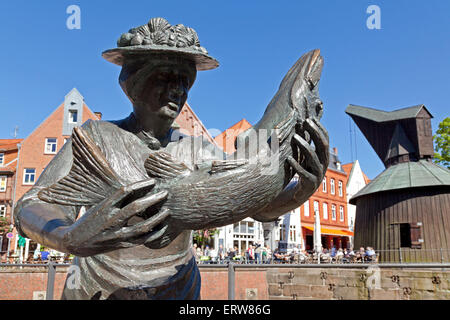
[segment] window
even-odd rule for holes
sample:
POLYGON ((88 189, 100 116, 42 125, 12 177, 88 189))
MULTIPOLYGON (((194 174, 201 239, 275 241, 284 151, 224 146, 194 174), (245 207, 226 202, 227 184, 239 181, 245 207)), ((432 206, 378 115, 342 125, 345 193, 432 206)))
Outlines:
POLYGON ((247 227, 246 223, 241 221, 240 224, 240 233, 247 233, 247 227))
POLYGON ((336 205, 333 204, 332 207, 332 220, 336 220, 336 205))
POLYGON ((4 192, 6 191, 7 183, 7 176, 0 176, 0 192, 4 192))
POLYGON ((78 113, 77 110, 69 110, 69 123, 75 123, 79 122, 77 121, 78 117, 78 113))
POLYGON ((314 201, 314 212, 319 212, 319 202, 318 201, 314 201))
POLYGON ((333 194, 334 196, 335 192, 335 181, 334 179, 330 179, 330 190, 331 194, 333 194))
POLYGON ((0 153, 0 166, 3 166, 4 164, 4 153, 0 153))
POLYGON ((339 210, 340 216, 340 220, 341 222, 344 221, 344 207, 342 206, 340 206, 339 210))
POLYGON ((284 224, 280 224, 280 236, 279 241, 285 241, 286 237, 286 233, 285 226, 284 224))
POLYGON ((237 223, 236 222, 233 226, 233 229, 234 233, 247 234, 254 234, 255 232, 255 223, 253 222, 241 221, 237 223))
POLYGON ((5 217, 6 215, 6 206, 4 205, 0 205, 0 217, 5 217))
POLYGON ((325 194, 327 191, 327 181, 325 176, 322 183, 322 190, 325 194))
POLYGON ((253 234, 254 234, 254 222, 247 222, 248 229, 248 233, 253 234))
POLYGON ((296 242, 296 226, 294 225, 290 225, 289 230, 290 228, 289 233, 289 241, 294 242, 296 242))
POLYGON ((25 168, 24 171, 23 184, 30 185, 34 184, 35 180, 36 170, 33 168, 25 168))
POLYGON ((328 207, 327 203, 323 203, 323 219, 328 219, 328 207))
POLYGON ((400 241, 401 247, 409 247, 411 246, 411 242, 410 225, 407 223, 403 223, 401 224, 400 225, 400 241))
POLYGON ((45 143, 45 149, 44 153, 47 154, 56 154, 57 150, 57 139, 55 138, 46 138, 45 143))
POLYGON ((343 197, 343 185, 342 181, 339 181, 338 184, 338 188, 339 196, 342 197, 343 197))
POLYGON ((305 217, 309 217, 310 213, 309 206, 309 200, 307 200, 304 204, 304 215, 305 217))
POLYGON ((421 229, 422 223, 418 222, 420 223, 400 223, 400 245, 401 247, 405 247, 419 249, 421 248, 423 241, 421 233, 421 229))

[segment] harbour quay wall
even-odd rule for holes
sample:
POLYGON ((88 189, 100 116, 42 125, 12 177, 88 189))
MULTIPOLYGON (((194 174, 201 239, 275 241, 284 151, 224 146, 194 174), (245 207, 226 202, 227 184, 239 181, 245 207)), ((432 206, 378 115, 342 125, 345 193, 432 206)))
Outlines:
MULTIPOLYGON (((428 300, 450 299, 450 264, 368 264, 332 265, 328 264, 316 265, 292 265, 288 264, 272 265, 233 265, 232 269, 224 265, 207 265, 199 265, 201 276, 201 300, 227 300, 231 298, 239 300, 428 300)), ((48 268, 44 266, 22 266, 0 265, 0 300, 33 300, 46 299, 47 295, 48 268)), ((62 293, 69 266, 56 266, 54 275, 53 298, 59 299, 62 293)))

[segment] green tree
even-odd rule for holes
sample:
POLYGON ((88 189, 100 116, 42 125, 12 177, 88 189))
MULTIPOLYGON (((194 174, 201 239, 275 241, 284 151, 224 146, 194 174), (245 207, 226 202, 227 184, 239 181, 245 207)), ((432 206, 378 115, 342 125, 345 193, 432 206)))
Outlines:
POLYGON ((450 169, 450 117, 447 117, 440 123, 435 135, 433 136, 435 145, 435 153, 434 158, 435 162, 444 166, 450 169))
POLYGON ((207 244, 209 243, 213 236, 219 233, 219 229, 206 229, 202 230, 198 230, 194 231, 193 236, 194 241, 199 247, 203 247, 207 244))

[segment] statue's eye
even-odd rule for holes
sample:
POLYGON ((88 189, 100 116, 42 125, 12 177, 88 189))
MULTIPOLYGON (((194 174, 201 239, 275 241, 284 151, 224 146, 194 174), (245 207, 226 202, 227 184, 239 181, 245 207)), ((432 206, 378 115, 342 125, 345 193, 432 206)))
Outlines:
POLYGON ((309 77, 308 76, 307 82, 310 90, 312 91, 314 89, 315 85, 311 78, 309 77))
POLYGON ((316 104, 315 111, 316 111, 316 115, 319 116, 320 116, 323 110, 323 103, 320 99, 316 104))

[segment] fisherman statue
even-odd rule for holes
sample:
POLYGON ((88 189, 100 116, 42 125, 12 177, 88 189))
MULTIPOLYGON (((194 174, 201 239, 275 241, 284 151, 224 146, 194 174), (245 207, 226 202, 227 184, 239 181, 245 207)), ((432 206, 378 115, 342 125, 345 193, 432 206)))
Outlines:
POLYGON ((252 133, 267 131, 266 139, 258 139, 256 152, 243 152, 240 157, 225 154, 205 139, 184 136, 171 126, 185 103, 198 71, 214 69, 219 65, 200 44, 196 31, 183 25, 170 25, 164 18, 153 18, 147 24, 130 30, 119 38, 117 48, 105 51, 102 55, 106 60, 122 67, 119 79, 120 86, 133 104, 133 110, 127 118, 117 121, 88 121, 74 130, 72 136, 46 168, 33 188, 22 197, 15 208, 15 223, 19 234, 56 250, 75 255, 74 263, 80 270, 80 284, 75 287, 66 282, 62 299, 198 299, 200 295, 200 274, 191 250, 192 230, 228 225, 249 217, 262 222, 268 222, 301 205, 320 185, 328 165, 328 134, 319 121, 324 110, 317 91, 324 60, 317 49, 302 56, 287 73, 260 121, 252 128, 237 137, 238 150, 253 147, 252 133))

